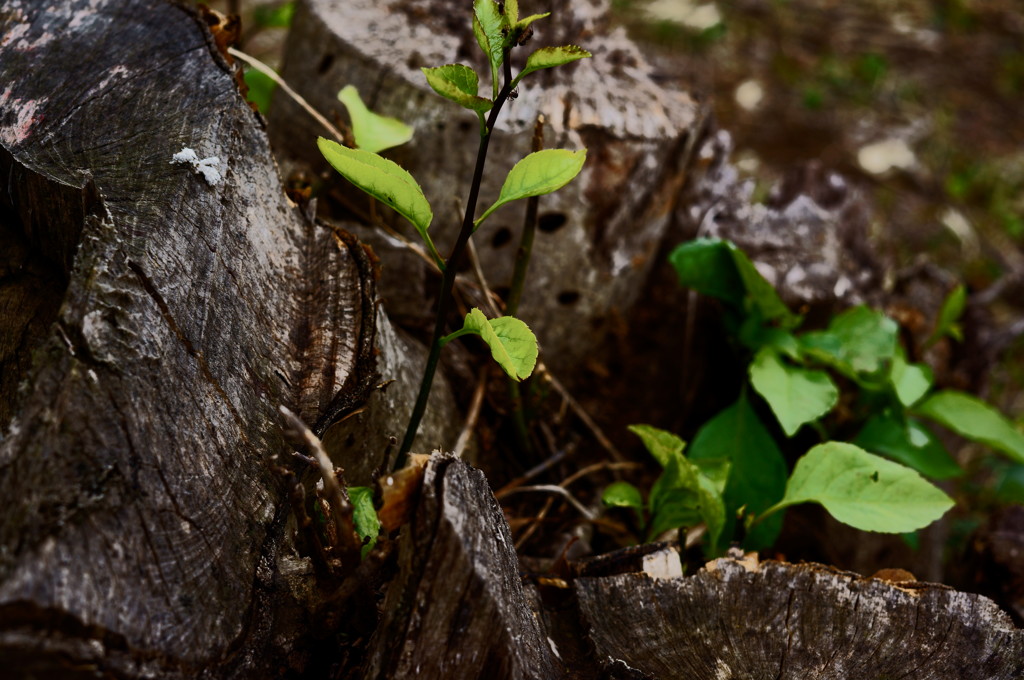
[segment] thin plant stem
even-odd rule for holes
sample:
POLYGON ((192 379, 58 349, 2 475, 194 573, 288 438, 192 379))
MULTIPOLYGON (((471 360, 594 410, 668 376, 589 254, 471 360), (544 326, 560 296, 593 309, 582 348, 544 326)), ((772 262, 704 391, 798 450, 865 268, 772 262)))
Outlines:
POLYGON ((511 64, 507 50, 504 56, 504 85, 496 97, 481 135, 475 167, 463 221, 459 234, 445 265, 437 304, 434 330, 419 392, 401 445, 393 469, 399 469, 405 465, 426 408, 440 356, 447 317, 452 300, 452 292, 458 268, 474 229, 474 219, 490 138, 499 113, 512 90, 511 64))
MULTIPOLYGON (((517 250, 509 296, 506 306, 507 313, 511 316, 517 315, 532 251, 537 222, 539 196, 533 196, 528 199, 519 248, 517 250)), ((532 449, 522 392, 518 382, 509 378, 508 383, 509 396, 512 403, 513 420, 517 442, 521 453, 526 456, 530 455, 532 449)), ((532 152, 541 151, 544 147, 543 133, 544 127, 544 118, 542 114, 537 116, 531 147, 532 152)))
MULTIPOLYGON (((506 304, 507 313, 513 317, 517 314, 526 278, 526 274, 531 256, 537 222, 539 195, 528 198, 523 230, 516 256, 513 275, 508 300, 506 304)), ((544 115, 538 115, 535 125, 531 148, 532 152, 542 151, 544 147, 544 115)))

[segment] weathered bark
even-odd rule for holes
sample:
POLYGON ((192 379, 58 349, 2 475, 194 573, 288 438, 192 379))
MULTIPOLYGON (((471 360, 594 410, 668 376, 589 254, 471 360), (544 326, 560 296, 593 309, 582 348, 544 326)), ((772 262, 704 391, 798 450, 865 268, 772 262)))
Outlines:
MULTIPOLYGON (((47 675, 107 673, 124 677, 273 676, 303 631, 294 626, 305 596, 291 594, 291 575, 309 571, 293 556, 281 483, 271 471, 270 456, 287 453, 276 408, 287 404, 322 430, 357 407, 380 380, 416 361, 376 311, 371 261, 356 241, 305 219, 285 198, 261 123, 239 95, 233 74, 193 9, 158 0, 44 3, 12 0, 0 14, 0 215, 3 249, 1 348, 0 472, 0 661, 5 673, 47 675), (185 145, 218 160, 223 180, 210 185, 189 166, 169 162, 185 145), (375 359, 375 335, 383 328, 383 362, 375 359)), ((391 404, 394 431, 361 431, 362 439, 376 438, 378 461, 388 434, 398 434, 409 403, 391 404)))
POLYGON ((797 565, 769 562, 759 566, 722 558, 689 578, 654 579, 644 575, 624 575, 602 579, 578 579, 576 590, 597 656, 613 667, 622 663, 647 677, 728 678, 873 680, 884 677, 903 677, 924 680, 951 678, 995 680, 1019 678, 1024 671, 1024 631, 1016 630, 1006 614, 984 597, 960 593, 935 584, 891 583, 812 564, 797 565))
POLYGON ((378 680, 405 678, 557 678, 566 673, 556 662, 535 617, 525 599, 511 533, 482 473, 450 458, 435 456, 427 466, 414 521, 403 529, 399 545, 399 573, 388 589, 384 617, 371 645, 370 661, 363 677, 378 680))
MULTIPOLYGON (((566 187, 540 201, 540 226, 520 315, 535 329, 549 363, 566 373, 606 338, 610 317, 631 307, 653 262, 653 256, 666 229, 683 179, 684 147, 694 125, 696 105, 685 93, 664 90, 650 79, 650 67, 622 29, 610 29, 607 1, 580 3, 551 1, 522 6, 524 14, 552 10, 552 17, 536 23, 535 39, 513 53, 517 67, 539 45, 579 43, 596 57, 527 77, 517 100, 510 102, 499 118, 490 147, 480 210, 496 197, 508 169, 528 152, 536 114, 545 114, 547 147, 588 148, 588 161, 580 176, 566 187)), ((322 112, 344 111, 335 96, 342 86, 353 84, 375 111, 400 118, 416 128, 412 143, 388 152, 419 180, 434 209, 433 237, 442 253, 447 253, 461 223, 460 204, 467 195, 478 142, 476 116, 437 96, 428 86, 419 67, 469 62, 482 77, 481 92, 489 95, 489 77, 470 29, 469 14, 437 0, 307 0, 299 2, 285 54, 284 78, 322 112)), ((498 290, 509 284, 525 206, 521 201, 498 212, 481 227, 475 239, 489 283, 498 290)), ((271 128, 277 146, 320 165, 310 141, 323 132, 286 97, 278 96, 271 110, 271 128)), ((422 291, 409 285, 410 271, 389 281, 387 262, 382 287, 385 303, 406 309, 421 308, 422 291), (411 292, 415 297, 412 303, 401 302, 411 292)))

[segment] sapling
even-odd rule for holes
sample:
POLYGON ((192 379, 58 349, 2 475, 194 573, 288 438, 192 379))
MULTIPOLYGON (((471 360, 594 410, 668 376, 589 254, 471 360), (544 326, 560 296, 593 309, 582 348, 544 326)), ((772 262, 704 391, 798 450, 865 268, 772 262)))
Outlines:
POLYGON ((462 328, 450 334, 445 333, 456 274, 471 235, 496 210, 509 202, 550 193, 567 184, 581 171, 587 151, 545 150, 528 154, 509 171, 496 201, 475 219, 489 142, 503 104, 513 97, 522 78, 535 71, 560 66, 592 55, 578 46, 546 47, 531 52, 522 70, 513 78, 510 54, 513 49, 526 43, 532 33, 532 23, 549 15, 543 13, 519 18, 518 0, 497 3, 492 0, 473 1, 473 33, 488 62, 491 74, 491 98, 479 95, 479 76, 472 68, 458 63, 422 69, 429 86, 442 96, 477 114, 480 126, 477 156, 460 231, 447 259, 439 253, 428 232, 433 218, 432 208, 413 176, 395 163, 365 149, 352 149, 321 137, 317 144, 328 162, 350 182, 400 214, 413 225, 442 274, 432 337, 420 388, 394 467, 403 467, 414 440, 427 403, 442 348, 453 339, 468 334, 479 335, 490 349, 493 357, 512 380, 522 380, 532 373, 538 354, 536 338, 523 321, 510 316, 488 320, 478 308, 467 313, 462 328))

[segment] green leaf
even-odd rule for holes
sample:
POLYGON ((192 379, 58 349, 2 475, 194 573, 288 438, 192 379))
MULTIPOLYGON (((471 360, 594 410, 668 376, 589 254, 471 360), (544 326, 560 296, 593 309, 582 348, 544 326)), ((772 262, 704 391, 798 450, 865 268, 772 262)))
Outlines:
POLYGON ((691 459, 691 461, 698 469, 701 473, 711 481, 718 494, 724 494, 731 470, 731 461, 725 458, 691 459))
POLYGON ((682 286, 693 289, 701 294, 721 300, 741 309, 746 291, 742 280, 739 275, 726 242, 718 239, 700 238, 678 245, 668 257, 676 272, 682 286))
POLYGON ((778 353, 797 361, 801 360, 800 345, 795 335, 783 329, 771 326, 766 326, 757 314, 751 314, 744 319, 739 329, 738 338, 743 345, 754 352, 766 347, 773 349, 778 353))
POLYGON ((473 31, 479 45, 487 57, 491 70, 493 93, 492 97, 498 97, 498 74, 504 58, 504 53, 507 48, 508 33, 509 26, 506 18, 501 12, 495 0, 474 0, 473 31))
POLYGON ((998 481, 995 485, 995 497, 998 502, 1008 504, 1024 504, 1024 465, 1012 464, 1007 469, 997 470, 996 478, 998 481))
MULTIPOLYGON (((524 67, 515 80, 516 84, 526 75, 535 71, 547 68, 552 68, 586 58, 593 57, 590 52, 576 45, 568 45, 559 47, 543 47, 530 54, 524 67)), ((537 19, 545 15, 534 15, 537 19)))
POLYGON ((337 97, 345 106, 348 112, 356 145, 365 152, 376 153, 408 142, 413 137, 413 128, 396 119, 379 115, 369 110, 362 101, 355 87, 348 85, 339 92, 337 97))
POLYGON ((1017 462, 1024 463, 1024 435, 996 409, 984 402, 970 395, 960 392, 950 390, 936 393, 914 409, 916 413, 929 418, 951 429, 964 437, 987 445, 1008 455, 1017 462))
POLYGON ((515 25, 518 20, 519 11, 518 0, 505 0, 504 5, 504 15, 509 25, 515 25))
POLYGON ((376 154, 361 149, 350 149, 330 140, 319 137, 318 146, 325 158, 340 174, 357 187, 395 210, 412 223, 428 246, 436 260, 441 260, 429 236, 428 231, 433 215, 429 204, 417 182, 409 173, 395 163, 376 154))
POLYGON ((550 193, 566 185, 578 175, 586 159, 586 149, 571 151, 560 149, 551 149, 531 153, 517 163, 508 174, 500 192, 498 200, 483 213, 474 223, 476 228, 495 210, 511 201, 550 193))
POLYGON ((269 76, 264 73, 253 68, 246 68, 244 75, 244 79, 248 89, 246 97, 248 101, 256 105, 261 114, 266 115, 272 98, 273 93, 278 84, 269 76))
POLYGON ((759 351, 749 369, 751 383, 757 392, 768 402, 787 436, 793 436, 803 424, 816 420, 830 411, 838 403, 839 390, 826 372, 793 366, 781 360, 775 352, 767 348, 759 351))
POLYGON ((827 442, 814 447, 798 461, 787 485, 786 493, 782 501, 770 510, 806 502, 819 503, 838 520, 861 530, 894 533, 910 532, 928 525, 938 519, 954 505, 953 501, 943 492, 925 480, 914 470, 869 453, 854 445, 837 442, 827 442))
POLYGON ((683 451, 685 447, 685 442, 673 433, 645 424, 629 425, 628 430, 639 437, 648 451, 659 463, 663 468, 667 468, 671 461, 683 457, 683 451))
POLYGON ((901 404, 907 407, 911 406, 922 398, 932 386, 933 376, 931 369, 926 365, 907 362, 902 348, 898 348, 893 360, 890 376, 890 382, 901 404))
POLYGON ((253 21, 255 25, 261 28, 270 28, 274 27, 285 28, 289 27, 293 18, 295 9, 295 2, 291 1, 277 6, 267 5, 259 5, 253 8, 253 21))
POLYGON ((513 19, 509 16, 510 22, 513 26, 513 33, 517 40, 522 36, 527 27, 535 21, 550 16, 550 12, 546 12, 544 13, 531 15, 520 20, 513 19))
POLYGON ((478 76, 474 70, 458 63, 434 68, 422 68, 429 85, 440 95, 470 110, 480 113, 490 110, 493 105, 492 100, 477 96, 478 88, 478 76))
MULTIPOLYGON (((706 460, 726 460, 730 462, 729 475, 723 494, 726 507, 726 522, 723 539, 727 541, 733 534, 736 515, 740 508, 745 506, 748 513, 759 514, 784 496, 788 471, 783 454, 750 405, 746 396, 742 395, 735 403, 717 414, 702 426, 689 446, 689 459, 699 466, 706 460)), ((744 545, 752 549, 768 547, 773 543, 782 527, 782 514, 768 518, 753 527, 747 535, 744 545)))
POLYGON ((807 333, 800 337, 801 346, 805 354, 832 366, 845 375, 859 382, 864 378, 877 377, 889 369, 896 354, 898 330, 896 322, 879 312, 864 306, 857 306, 842 313, 833 318, 827 330, 807 333))
POLYGON ((791 313, 779 297, 773 286, 760 274, 747 256, 731 242, 718 239, 701 238, 678 245, 668 257, 676 271, 682 285, 693 289, 700 293, 726 302, 741 311, 755 310, 764 319, 777 322, 786 327, 793 327, 798 324, 800 318, 791 313))
POLYGON ((380 523, 373 502, 373 490, 368 487, 348 487, 348 495, 353 507, 353 522, 357 533, 364 542, 362 553, 363 558, 372 549, 379 533, 380 523))
POLYGON ((602 501, 606 506, 615 507, 629 507, 635 509, 638 513, 642 513, 644 506, 640 491, 633 485, 627 482, 621 481, 613 483, 606 487, 602 495, 602 501))
POLYGON ((790 312, 788 308, 782 301, 774 287, 757 270, 753 263, 743 251, 730 242, 726 242, 728 246, 734 264, 746 290, 747 296, 752 304, 764 318, 771 320, 777 320, 786 327, 793 327, 798 324, 799 318, 790 312))
POLYGON ((853 443, 871 452, 882 454, 917 470, 926 476, 938 479, 945 479, 961 475, 963 471, 952 458, 940 441, 925 427, 913 419, 902 420, 891 414, 879 414, 870 418, 857 436, 853 443))
POLYGON ((479 309, 474 308, 466 315, 462 331, 449 335, 448 339, 465 332, 478 334, 489 347, 493 358, 510 377, 518 381, 523 380, 531 374, 535 366, 538 355, 538 348, 536 337, 524 322, 513 317, 506 316, 488 320, 479 309))
POLYGON ((948 336, 958 341, 962 341, 962 330, 957 322, 963 313, 966 303, 966 288, 961 284, 955 287, 945 299, 938 316, 935 329, 925 344, 926 348, 942 337, 948 336))
POLYGON ((721 495, 714 482, 701 472, 699 468, 684 457, 680 455, 669 460, 664 472, 652 488, 650 502, 652 519, 648 537, 652 539, 661 533, 670 529, 684 527, 689 528, 702 521, 707 527, 710 547, 717 545, 725 521, 725 506, 721 495))

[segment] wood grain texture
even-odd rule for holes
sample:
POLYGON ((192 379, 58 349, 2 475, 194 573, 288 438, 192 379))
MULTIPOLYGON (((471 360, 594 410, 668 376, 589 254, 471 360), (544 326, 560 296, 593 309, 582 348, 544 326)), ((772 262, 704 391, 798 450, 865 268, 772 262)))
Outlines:
POLYGON ((399 573, 386 592, 383 620, 371 642, 370 661, 362 677, 369 679, 430 678, 500 679, 513 678, 558 678, 566 674, 555 658, 526 599, 518 571, 518 562, 507 523, 482 473, 457 460, 436 455, 428 464, 413 522, 403 529, 399 544, 399 573))
MULTIPOLYGON (((479 213, 495 199, 508 169, 529 152, 535 115, 543 113, 547 120, 545 139, 548 148, 589 148, 587 164, 576 181, 540 201, 540 226, 520 315, 535 329, 550 363, 567 372, 603 340, 609 316, 631 307, 653 262, 654 253, 666 229, 683 179, 682 148, 694 125, 696 105, 685 93, 663 89, 650 78, 651 67, 622 30, 610 28, 607 1, 589 2, 539 2, 521 5, 523 14, 553 10, 552 17, 535 23, 536 35, 528 45, 513 52, 517 68, 534 48, 550 44, 578 43, 595 54, 594 58, 530 75, 520 87, 521 95, 501 112, 490 147, 479 213)), ((346 121, 344 109, 334 96, 344 85, 354 85, 374 111, 400 118, 416 129, 411 143, 386 152, 415 175, 435 209, 431 232, 441 252, 447 254, 462 218, 458 201, 465 201, 478 147, 477 117, 433 93, 419 68, 456 62, 471 64, 481 76, 481 93, 490 96, 489 74, 470 30, 470 11, 454 12, 450 3, 433 0, 304 0, 298 4, 286 51, 283 76, 318 109, 346 121)), ((500 210, 479 229, 475 239, 488 282, 497 289, 509 284, 526 202, 517 202, 500 210)), ((308 151, 310 141, 323 132, 287 98, 276 97, 270 115, 271 134, 280 147, 317 164, 323 161, 308 151)), ((386 260, 382 290, 386 302, 409 310, 423 305, 403 300, 420 292, 408 282, 417 275, 406 268, 393 273, 386 260)))
POLYGON ((876 680, 880 678, 1009 680, 1024 675, 1024 631, 1015 629, 1008 616, 986 598, 931 584, 894 584, 812 564, 797 565, 769 562, 750 569, 737 561, 721 558, 691 577, 658 580, 639 573, 575 581, 581 611, 598 658, 609 668, 628 667, 649 678, 685 677, 693 680, 762 679, 876 680))
POLYGON ((307 603, 295 601, 279 565, 294 559, 286 526, 289 509, 269 464, 270 455, 286 452, 276 408, 287 404, 321 430, 362 403, 383 373, 405 364, 403 345, 386 339, 389 365, 378 365, 375 351, 377 329, 388 322, 376 309, 373 266, 356 240, 305 219, 284 196, 261 120, 242 99, 230 69, 190 6, 155 0, 78 0, 50 3, 10 0, 0 13, 0 224, 13 247, 3 253, 4 269, 24 278, 3 280, 3 398, 12 408, 0 414, 0 499, 0 662, 13 671, 61 677, 98 672, 127 677, 277 676, 276 666, 304 631, 281 622, 307 603), (202 157, 217 156, 224 180, 212 186, 187 165, 171 164, 171 156, 187 145, 202 157))

